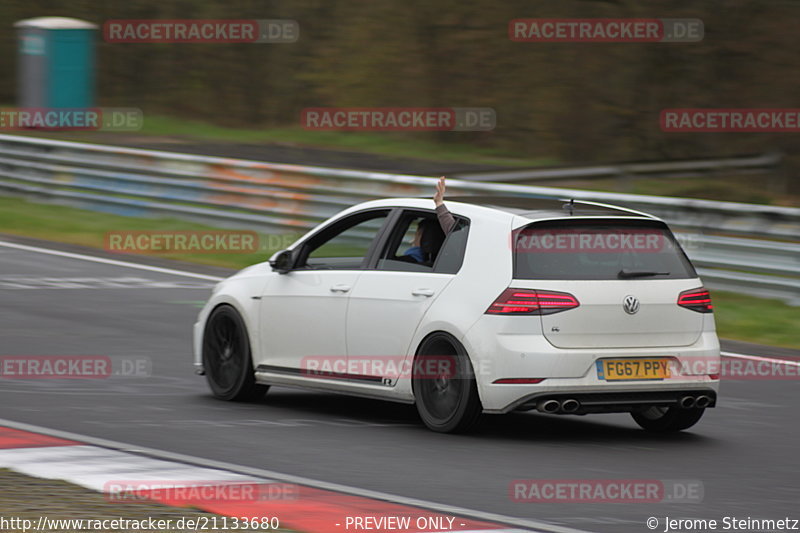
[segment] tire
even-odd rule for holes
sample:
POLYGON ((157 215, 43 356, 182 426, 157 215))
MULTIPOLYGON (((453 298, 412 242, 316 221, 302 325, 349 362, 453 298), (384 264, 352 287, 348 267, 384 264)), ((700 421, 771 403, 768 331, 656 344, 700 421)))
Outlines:
POLYGON ((237 311, 229 305, 221 305, 213 310, 206 322, 202 344, 202 359, 207 381, 214 396, 222 400, 235 401, 251 401, 259 399, 267 392, 269 386, 256 384, 253 369, 249 341, 245 324, 237 311))
POLYGON ((443 433, 462 433, 472 428, 479 419, 482 409, 470 360, 463 346, 451 336, 443 333, 435 333, 424 340, 417 351, 412 378, 412 384, 417 410, 422 420, 429 429, 443 433), (434 376, 418 369, 425 368, 426 360, 435 367, 442 362, 453 363, 455 367, 454 371, 434 376))
POLYGON ((676 432, 690 428, 698 422, 703 415, 705 410, 704 408, 692 408, 686 409, 675 406, 666 408, 653 406, 642 411, 630 413, 634 419, 645 431, 663 433, 676 432))

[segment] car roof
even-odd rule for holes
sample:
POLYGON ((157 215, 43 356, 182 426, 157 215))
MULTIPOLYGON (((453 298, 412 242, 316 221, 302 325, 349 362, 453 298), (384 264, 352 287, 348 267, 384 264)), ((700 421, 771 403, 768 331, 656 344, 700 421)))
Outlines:
POLYGON ((613 216, 642 217, 653 218, 649 215, 623 207, 606 204, 570 199, 486 196, 464 196, 462 197, 452 197, 447 200, 495 209, 526 218, 545 218, 575 216, 613 216))
MULTIPOLYGON (((570 199, 490 196, 450 196, 445 199, 445 204, 453 211, 466 216, 495 213, 502 213, 512 217, 521 217, 533 220, 579 217, 594 217, 633 218, 659 220, 654 216, 628 208, 608 204, 570 199)), ((367 202, 357 207, 390 207, 433 208, 433 203, 430 198, 391 198, 367 202)))

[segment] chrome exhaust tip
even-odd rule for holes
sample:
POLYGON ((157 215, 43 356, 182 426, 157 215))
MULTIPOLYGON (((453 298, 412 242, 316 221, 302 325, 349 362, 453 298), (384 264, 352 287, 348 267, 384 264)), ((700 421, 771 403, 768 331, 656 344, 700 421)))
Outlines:
POLYGON ((561 405, 557 400, 551 399, 540 403, 537 407, 538 410, 545 413, 551 413, 549 414, 556 413, 560 409, 561 405))
POLYGON ((705 395, 700 395, 702 396, 698 396, 695 402, 695 407, 700 408, 704 408, 711 404, 711 398, 705 395))
POLYGON ((696 402, 695 398, 691 396, 684 396, 686 397, 683 397, 679 400, 679 404, 681 408, 687 409, 692 407, 695 406, 696 402))
POLYGON ((566 413, 573 413, 577 411, 580 407, 580 403, 575 399, 568 399, 564 400, 561 406, 562 411, 566 413))

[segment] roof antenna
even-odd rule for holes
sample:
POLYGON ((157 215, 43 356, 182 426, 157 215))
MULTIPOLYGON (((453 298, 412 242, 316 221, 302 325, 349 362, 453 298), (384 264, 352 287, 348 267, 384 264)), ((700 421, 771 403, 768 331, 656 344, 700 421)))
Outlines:
POLYGON ((573 215, 574 205, 574 198, 571 198, 569 202, 570 203, 563 204, 562 208, 567 209, 569 209, 570 213, 570 217, 571 216, 573 215))

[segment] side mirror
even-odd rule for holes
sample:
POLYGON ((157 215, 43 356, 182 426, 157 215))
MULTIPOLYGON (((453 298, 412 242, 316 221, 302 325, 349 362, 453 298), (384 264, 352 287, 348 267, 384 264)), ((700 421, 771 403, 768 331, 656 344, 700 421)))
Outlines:
POLYGON ((281 274, 285 274, 292 270, 293 264, 293 253, 289 250, 283 250, 277 254, 274 258, 269 261, 269 263, 273 270, 278 272, 281 274))

